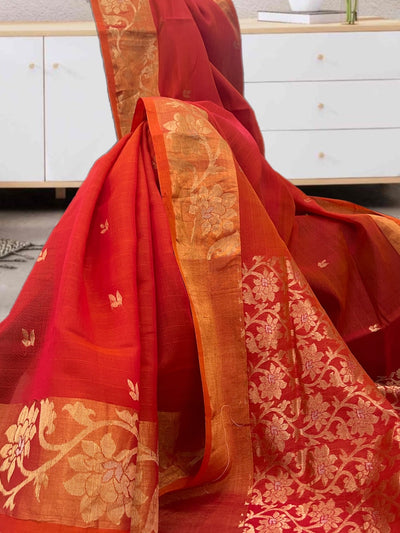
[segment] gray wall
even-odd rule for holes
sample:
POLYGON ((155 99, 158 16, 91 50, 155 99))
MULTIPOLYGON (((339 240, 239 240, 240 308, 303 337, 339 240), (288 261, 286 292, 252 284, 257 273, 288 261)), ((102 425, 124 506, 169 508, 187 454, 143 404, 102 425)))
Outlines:
MULTIPOLYGON (((88 0, 0 0, 0 21, 71 21, 76 20, 80 21, 91 20, 92 16, 88 0)), ((359 0, 360 7, 359 11, 361 15, 368 15, 381 16, 389 18, 396 18, 400 19, 400 0, 359 0)), ((240 17, 254 17, 256 13, 257 9, 285 9, 289 6, 287 0, 234 0, 238 13, 240 17)), ((324 8, 336 9, 343 8, 345 4, 345 0, 324 0, 324 8)))

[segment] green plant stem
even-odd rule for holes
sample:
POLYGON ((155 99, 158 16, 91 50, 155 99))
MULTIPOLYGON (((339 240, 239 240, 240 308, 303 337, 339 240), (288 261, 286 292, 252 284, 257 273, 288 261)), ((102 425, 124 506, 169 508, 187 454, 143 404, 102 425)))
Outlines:
POLYGON ((349 24, 354 24, 357 20, 358 0, 346 0, 346 22, 349 24))

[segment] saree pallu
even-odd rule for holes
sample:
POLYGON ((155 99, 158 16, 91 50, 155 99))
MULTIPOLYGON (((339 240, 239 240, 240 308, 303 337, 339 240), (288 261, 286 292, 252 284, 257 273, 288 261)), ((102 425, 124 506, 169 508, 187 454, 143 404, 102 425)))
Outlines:
POLYGON ((131 130, 132 117, 139 97, 159 96, 176 98, 182 101, 207 101, 216 120, 212 122, 229 144, 239 165, 256 192, 279 234, 338 331, 362 365, 373 379, 396 372, 398 367, 397 354, 393 347, 400 342, 400 229, 398 221, 346 202, 307 196, 276 172, 263 157, 263 139, 252 109, 243 96, 243 70, 238 20, 231 0, 91 0, 99 34, 116 128, 120 137, 131 130))
POLYGON ((269 532, 397 532, 400 527, 400 430, 398 410, 399 372, 386 382, 375 384, 353 356, 311 290, 230 147, 229 115, 205 103, 194 105, 166 98, 145 98, 136 109, 133 131, 98 161, 39 256, 35 266, 8 318, 0 325, 1 400, 0 463, 1 530, 17 532, 129 531, 138 533, 269 532))

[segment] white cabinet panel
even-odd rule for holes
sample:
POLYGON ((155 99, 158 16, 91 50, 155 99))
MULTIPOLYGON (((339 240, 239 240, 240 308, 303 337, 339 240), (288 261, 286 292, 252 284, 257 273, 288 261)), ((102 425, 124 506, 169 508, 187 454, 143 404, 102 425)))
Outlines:
POLYGON ((43 181, 44 171, 43 97, 43 82, 42 59, 43 39, 39 37, 0 37, 0 181, 43 181))
POLYGON ((400 80, 376 80, 372 81, 319 82, 265 83, 247 83, 245 87, 245 95, 253 107, 262 130, 330 129, 350 129, 400 127, 400 80))
POLYGON ((83 180, 96 159, 111 147, 116 140, 111 111, 107 93, 105 77, 98 38, 94 36, 85 36, 81 37, 45 37, 45 85, 46 99, 45 120, 46 142, 46 180, 53 181, 83 180))
POLYGON ((385 130, 360 130, 263 132, 266 149, 266 158, 275 169, 288 179, 299 178, 351 178, 376 177, 379 183, 379 177, 390 176, 400 176, 400 160, 398 155, 400 143, 400 129, 389 129, 385 130))
POLYGON ((400 57, 400 32, 377 31, 377 32, 317 33, 263 34, 247 34, 242 37, 245 81, 276 81, 370 79, 400 79, 400 61, 394 59, 400 57))

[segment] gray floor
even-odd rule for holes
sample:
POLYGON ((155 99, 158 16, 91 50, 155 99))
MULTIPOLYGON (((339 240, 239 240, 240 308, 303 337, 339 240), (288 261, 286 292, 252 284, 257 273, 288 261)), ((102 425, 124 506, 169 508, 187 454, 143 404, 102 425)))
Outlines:
MULTIPOLYGON (((0 189, 0 237, 10 238, 43 245, 52 230, 59 220, 74 193, 70 193, 66 201, 55 201, 53 191, 7 191, 0 189)), ((400 218, 400 183, 394 185, 368 186, 308 187, 303 189, 308 193, 321 196, 341 198, 361 204, 387 214, 400 218)), ((25 252, 26 261, 19 263, 16 269, 8 269, 0 268, 0 321, 4 319, 8 314, 32 267, 39 252, 35 251, 25 252)))
MULTIPOLYGON (((0 211, 0 236, 17 240, 30 242, 40 244, 44 244, 48 236, 62 215, 63 211, 59 209, 49 210, 39 210, 29 210, 19 211, 9 210, 4 210, 0 211)), ((5 263, 9 266, 17 266, 16 268, 8 269, 0 267, 0 321, 4 319, 7 315, 30 271, 39 252, 39 251, 32 250, 21 253, 21 258, 27 259, 23 262, 13 263, 5 263)))
MULTIPOLYGON (((44 245, 49 235, 61 217, 73 195, 70 191, 67 201, 59 201, 55 199, 54 191, 21 190, 16 191, 0 189, 0 237, 13 239, 26 242, 30 242, 37 245, 44 245)), ((6 317, 31 270, 40 251, 32 250, 22 252, 25 261, 12 264, 4 263, 9 266, 17 266, 11 269, 0 267, 0 321, 6 317)))

